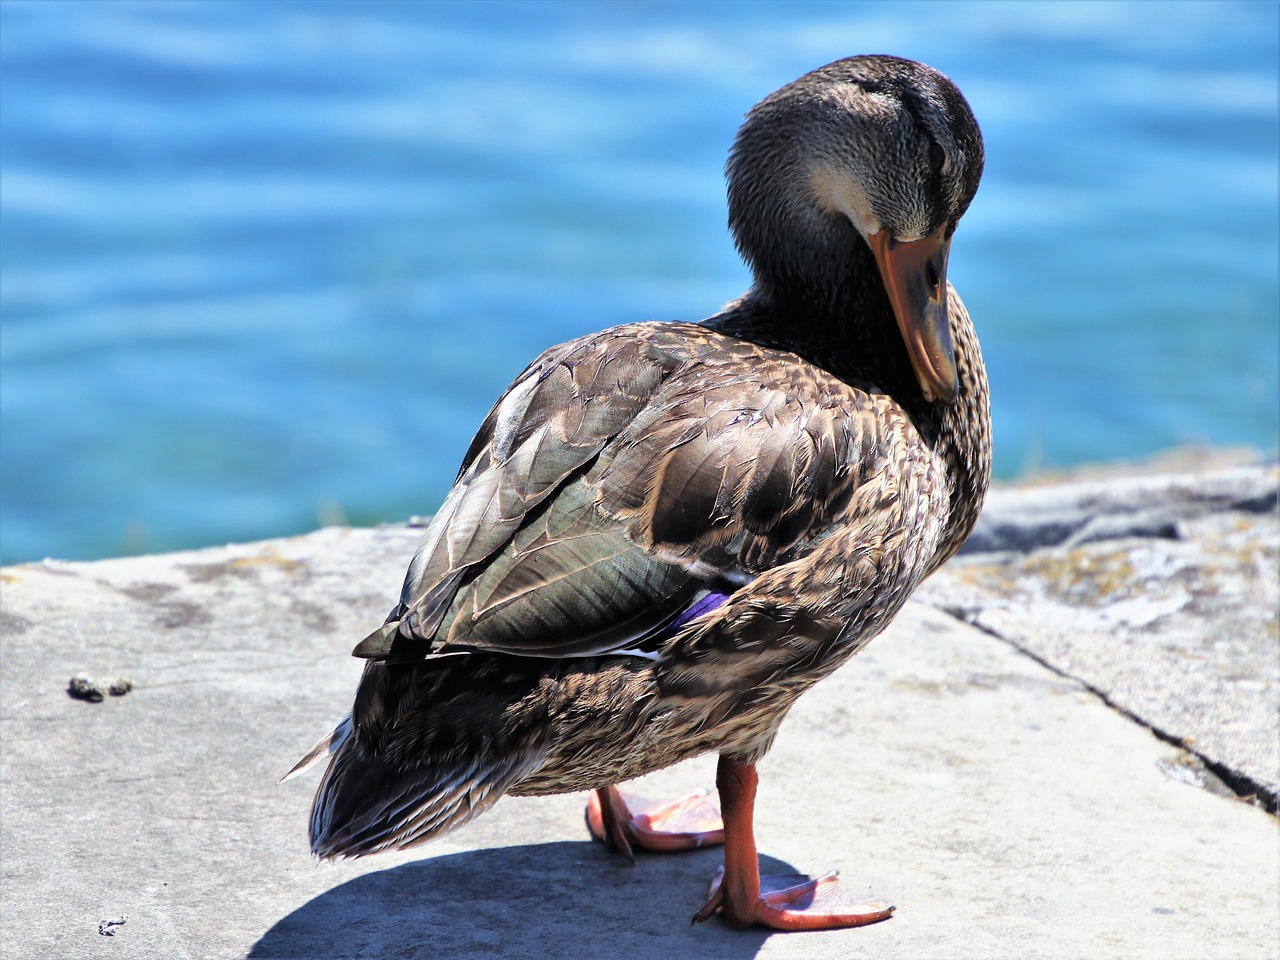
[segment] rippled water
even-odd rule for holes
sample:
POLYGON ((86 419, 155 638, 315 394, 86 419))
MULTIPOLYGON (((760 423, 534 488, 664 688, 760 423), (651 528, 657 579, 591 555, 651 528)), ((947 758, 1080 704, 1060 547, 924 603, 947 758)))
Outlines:
POLYGON ((930 62, 957 80, 987 135, 988 174, 953 248, 951 274, 979 325, 994 386, 997 472, 1138 456, 1186 442, 1276 447, 1278 390, 1277 7, 1274 3, 716 4, 117 3, 0 5, 0 441, 3 561, 90 557, 288 534, 340 519, 362 524, 434 510, 487 406, 531 357, 552 343, 620 321, 703 318, 747 284, 724 227, 722 161, 742 114, 760 97, 811 68, 855 52, 892 52, 930 62))

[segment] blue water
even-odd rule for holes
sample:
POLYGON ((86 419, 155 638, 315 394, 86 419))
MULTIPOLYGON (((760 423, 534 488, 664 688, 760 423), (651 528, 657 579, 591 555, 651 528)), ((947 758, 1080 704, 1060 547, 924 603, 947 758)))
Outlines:
POLYGON ((47 557, 87 558, 284 535, 342 519, 363 524, 433 511, 447 489, 471 433, 502 388, 543 347, 619 321, 703 318, 748 283, 725 230, 721 164, 741 116, 757 99, 809 69, 850 53, 891 52, 930 62, 966 92, 987 136, 987 177, 956 238, 950 272, 980 327, 994 389, 997 473, 1137 457, 1183 443, 1244 444, 1275 450, 1279 367, 1276 3, 763 3, 732 4, 120 2, 0 4, 0 540, 4 563, 47 557))

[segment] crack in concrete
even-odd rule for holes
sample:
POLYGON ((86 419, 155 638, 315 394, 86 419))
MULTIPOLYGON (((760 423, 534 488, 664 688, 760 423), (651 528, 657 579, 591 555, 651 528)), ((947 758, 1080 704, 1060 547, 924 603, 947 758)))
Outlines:
POLYGON ((1206 770, 1220 781, 1223 787, 1241 801, 1252 803, 1273 816, 1280 816, 1280 798, 1273 792, 1247 775, 1205 755, 1187 743, 1185 739, 1162 729, 1111 698, 1106 691, 1060 667, 1012 639, 983 624, 969 611, 959 607, 935 606, 938 610, 1009 646, 1059 677, 1076 683, 1113 711, 1148 730, 1159 740, 1175 747, 1196 758, 1206 770))

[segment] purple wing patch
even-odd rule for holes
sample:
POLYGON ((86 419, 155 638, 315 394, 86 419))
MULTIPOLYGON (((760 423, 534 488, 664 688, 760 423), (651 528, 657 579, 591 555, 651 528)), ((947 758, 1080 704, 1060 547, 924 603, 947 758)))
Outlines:
POLYGON ((670 636, 684 627, 688 622, 697 617, 715 610, 727 600, 729 595, 713 591, 708 591, 697 594, 692 603, 671 622, 662 632, 663 637, 670 636))

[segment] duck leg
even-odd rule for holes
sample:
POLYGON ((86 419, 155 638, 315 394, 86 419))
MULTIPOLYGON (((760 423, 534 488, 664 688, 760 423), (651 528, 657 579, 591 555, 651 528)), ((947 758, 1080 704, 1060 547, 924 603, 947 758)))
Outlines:
POLYGON ((634 862, 633 848, 637 847, 654 852, 673 852, 695 849, 724 842, 723 822, 719 813, 709 801, 705 790, 673 801, 651 801, 624 793, 613 785, 593 791, 589 798, 587 812, 588 825, 592 835, 634 862))
POLYGON ((741 764, 721 755, 716 778, 724 819, 725 864, 713 881, 709 898, 692 920, 699 923, 719 911, 730 926, 741 930, 756 924, 782 930, 813 930, 859 926, 889 918, 895 908, 881 903, 853 903, 839 894, 835 872, 814 879, 800 875, 760 877, 753 827, 754 803, 758 780, 754 764, 741 764))

